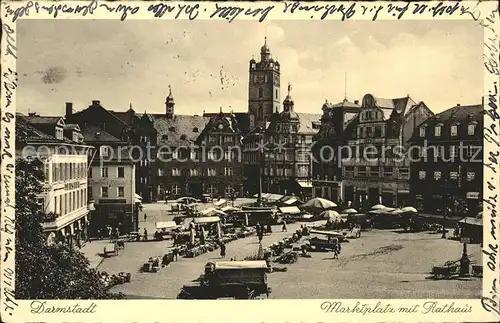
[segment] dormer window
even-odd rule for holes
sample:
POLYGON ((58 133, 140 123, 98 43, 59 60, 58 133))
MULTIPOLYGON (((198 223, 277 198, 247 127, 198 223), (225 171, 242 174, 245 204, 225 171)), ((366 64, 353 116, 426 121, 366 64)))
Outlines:
POLYGON ((103 157, 108 157, 109 155, 109 148, 111 147, 105 146, 101 146, 100 149, 100 156, 103 157))
POLYGON ((475 134, 475 130, 476 126, 475 124, 469 124, 468 127, 468 135, 473 135, 475 134))
POLYGON ((63 140, 64 136, 63 133, 63 129, 59 127, 56 127, 56 139, 61 140, 63 140))
POLYGON ((451 136, 457 136, 457 125, 452 125, 450 130, 451 136))
POLYGON ((420 127, 419 132, 420 137, 425 137, 425 127, 420 127))
POLYGON ((199 131, 198 127, 194 127, 193 130, 193 132, 198 133, 196 132, 200 132, 199 131))
POLYGON ((436 137, 440 137, 441 135, 441 125, 436 125, 434 131, 435 129, 435 135, 436 137))
POLYGON ((184 134, 180 136, 181 141, 182 140, 186 140, 186 138, 187 138, 185 134, 184 134))
POLYGON ((168 139, 168 135, 162 135, 161 139, 164 141, 167 141, 168 139))
POLYGON ((169 130, 171 132, 175 132, 175 127, 169 127, 168 131, 169 130))

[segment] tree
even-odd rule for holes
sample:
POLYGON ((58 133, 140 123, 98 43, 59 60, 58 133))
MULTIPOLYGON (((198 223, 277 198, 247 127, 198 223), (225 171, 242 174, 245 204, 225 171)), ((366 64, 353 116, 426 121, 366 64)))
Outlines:
POLYGON ((96 270, 90 267, 89 262, 81 252, 74 250, 63 244, 48 245, 41 224, 45 216, 36 201, 36 195, 42 192, 44 179, 43 164, 39 159, 18 159, 16 163, 16 279, 16 299, 99 299, 122 298, 122 295, 111 294, 100 280, 96 270))

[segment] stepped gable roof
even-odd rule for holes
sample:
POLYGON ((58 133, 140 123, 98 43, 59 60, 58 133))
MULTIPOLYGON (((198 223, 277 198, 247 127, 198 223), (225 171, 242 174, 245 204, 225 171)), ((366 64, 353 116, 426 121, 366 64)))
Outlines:
POLYGON ((390 99, 375 97, 373 97, 375 102, 375 106, 382 110, 384 116, 384 120, 388 120, 394 112, 401 116, 405 116, 409 112, 411 108, 417 104, 415 101, 408 96, 405 97, 390 99))
POLYGON ((157 131, 158 145, 166 145, 174 147, 185 145, 189 145, 196 140, 199 135, 203 130, 210 119, 209 117, 194 115, 175 115, 171 118, 169 118, 163 114, 153 114, 149 115, 153 118, 153 123, 154 127, 157 131))

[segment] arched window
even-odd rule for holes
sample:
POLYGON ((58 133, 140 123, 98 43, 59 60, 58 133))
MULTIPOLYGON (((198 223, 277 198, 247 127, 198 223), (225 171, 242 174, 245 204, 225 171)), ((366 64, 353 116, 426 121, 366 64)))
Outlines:
POLYGON ((180 195, 181 191, 179 185, 177 184, 173 184, 172 187, 172 195, 176 196, 179 195, 180 195))
POLYGON ((261 98, 263 97, 263 89, 261 88, 259 88, 259 95, 258 93, 260 99, 261 98))
POLYGON ((263 106, 261 106, 263 105, 259 106, 258 115, 259 118, 263 118, 264 113, 263 110, 263 106))

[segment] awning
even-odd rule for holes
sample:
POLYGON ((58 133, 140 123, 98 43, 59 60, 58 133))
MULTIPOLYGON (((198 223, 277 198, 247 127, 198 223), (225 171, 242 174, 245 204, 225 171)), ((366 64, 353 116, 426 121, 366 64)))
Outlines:
POLYGON ((467 217, 459 221, 459 223, 466 224, 468 224, 476 226, 483 226, 483 222, 481 218, 467 217))
POLYGON ((226 206, 222 208, 221 207, 221 211, 226 212, 230 211, 239 210, 238 208, 231 206, 226 206))
POLYGON ((228 201, 224 200, 226 199, 221 199, 213 203, 215 206, 220 206, 228 201))
POLYGON ((209 208, 207 209, 201 210, 200 213, 201 215, 205 216, 213 212, 216 211, 216 209, 214 208, 209 208))
POLYGON ((277 194, 269 194, 269 196, 265 198, 270 201, 277 201, 284 197, 283 195, 277 194))
POLYGON ((193 219, 194 223, 197 224, 211 223, 215 223, 220 222, 220 218, 217 216, 212 216, 208 217, 198 217, 193 219))
POLYGON ((312 188, 312 182, 310 181, 297 181, 297 182, 300 187, 307 188, 312 188))
POLYGON ((295 214, 301 213, 300 209, 298 207, 294 206, 290 206, 288 207, 280 207, 279 209, 282 213, 295 214))
POLYGON ((156 229, 172 229, 178 226, 177 225, 174 221, 167 221, 165 222, 156 222, 156 229))
POLYGON ((141 203, 142 201, 142 197, 140 195, 136 194, 135 195, 135 203, 141 203))
POLYGON ((400 194, 409 194, 410 193, 409 190, 398 190, 397 192, 400 194))
POLYGON ((314 217, 312 214, 305 214, 301 217, 305 219, 310 219, 314 217))
POLYGON ((295 197, 292 197, 290 198, 282 203, 285 203, 283 204, 290 205, 298 201, 299 200, 295 197))
POLYGON ((479 199, 480 193, 478 192, 467 192, 466 194, 466 198, 469 199, 479 199))

